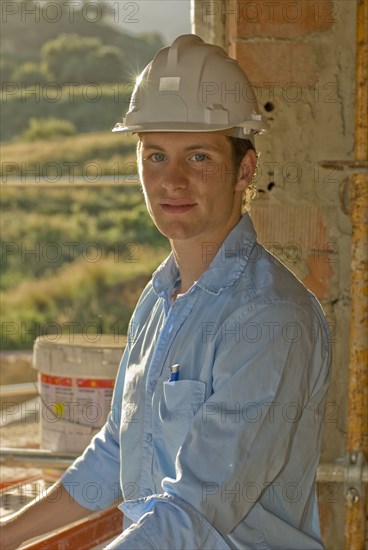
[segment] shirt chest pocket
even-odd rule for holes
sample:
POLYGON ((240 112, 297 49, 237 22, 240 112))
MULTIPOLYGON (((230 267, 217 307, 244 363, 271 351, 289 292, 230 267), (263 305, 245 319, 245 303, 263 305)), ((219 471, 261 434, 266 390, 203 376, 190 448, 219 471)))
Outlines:
POLYGON ((191 380, 181 380, 174 382, 163 381, 163 390, 159 404, 159 430, 162 442, 170 454, 176 454, 180 446, 182 445, 194 416, 204 402, 206 386, 204 382, 191 380))

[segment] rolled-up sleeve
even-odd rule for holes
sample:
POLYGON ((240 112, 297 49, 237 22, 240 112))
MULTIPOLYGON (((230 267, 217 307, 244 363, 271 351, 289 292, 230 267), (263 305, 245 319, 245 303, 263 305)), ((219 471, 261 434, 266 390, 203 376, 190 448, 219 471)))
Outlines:
POLYGON ((195 549, 212 550, 228 550, 229 547, 224 540, 207 521, 203 515, 179 498, 173 497, 167 494, 162 494, 121 504, 120 508, 133 523, 126 531, 109 546, 107 550, 133 550, 152 549, 163 550, 184 549, 191 550, 195 549))

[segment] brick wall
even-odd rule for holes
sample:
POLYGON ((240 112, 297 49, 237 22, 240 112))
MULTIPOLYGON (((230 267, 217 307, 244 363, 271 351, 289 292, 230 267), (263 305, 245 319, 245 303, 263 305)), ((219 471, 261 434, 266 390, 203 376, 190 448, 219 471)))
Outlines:
MULTIPOLYGON (((350 222, 340 205, 339 188, 345 174, 334 169, 322 169, 319 163, 325 159, 352 159, 354 138, 355 0, 343 0, 238 0, 240 1, 203 3, 226 22, 227 47, 230 55, 237 59, 256 89, 261 112, 268 118, 271 128, 270 132, 258 138, 257 147, 261 153, 257 178, 259 193, 251 211, 260 238, 318 297, 324 307, 332 329, 334 354, 333 376, 328 400, 322 461, 331 462, 344 455, 345 450, 349 312, 350 222)), ((320 484, 320 513, 324 542, 330 550, 342 550, 344 501, 342 485, 320 484)))

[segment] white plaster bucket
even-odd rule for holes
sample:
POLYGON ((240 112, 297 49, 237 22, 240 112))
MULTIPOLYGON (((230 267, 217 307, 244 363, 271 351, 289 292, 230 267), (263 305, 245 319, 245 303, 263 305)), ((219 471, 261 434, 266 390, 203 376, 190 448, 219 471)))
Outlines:
POLYGON ((92 342, 83 335, 59 336, 52 340, 52 335, 39 337, 35 342, 33 353, 33 367, 38 370, 39 391, 41 398, 40 421, 40 440, 42 448, 60 452, 82 452, 105 422, 109 412, 115 379, 126 340, 124 336, 104 335, 96 335, 96 341, 92 342))

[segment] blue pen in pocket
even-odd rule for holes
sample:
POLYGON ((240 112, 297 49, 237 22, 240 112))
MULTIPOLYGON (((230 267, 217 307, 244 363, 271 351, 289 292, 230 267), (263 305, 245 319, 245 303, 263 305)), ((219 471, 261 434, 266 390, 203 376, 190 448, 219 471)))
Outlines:
POLYGON ((174 364, 170 369, 171 373, 170 375, 169 382, 174 382, 179 380, 179 373, 180 365, 178 364, 174 364))

